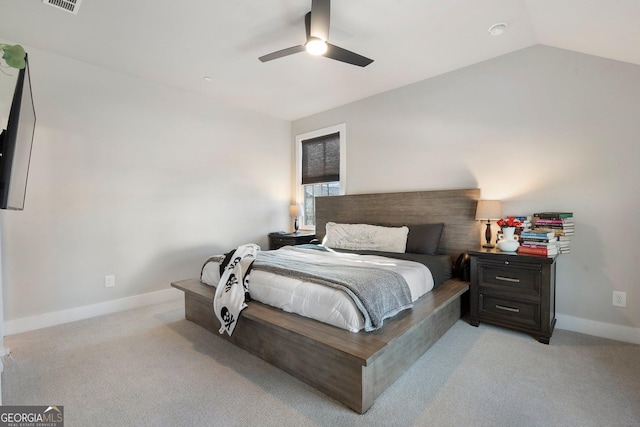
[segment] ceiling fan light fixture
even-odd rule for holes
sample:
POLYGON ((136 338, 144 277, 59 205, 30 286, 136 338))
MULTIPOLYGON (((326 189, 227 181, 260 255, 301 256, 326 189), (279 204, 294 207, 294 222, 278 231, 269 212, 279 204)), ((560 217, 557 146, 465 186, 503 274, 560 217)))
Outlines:
POLYGON ((257 58, 262 62, 266 62, 291 55, 306 51, 310 54, 321 56, 326 58, 361 67, 367 66, 373 62, 373 60, 338 46, 328 43, 330 23, 330 6, 331 0, 311 0, 311 11, 306 13, 304 18, 304 22, 306 37, 306 43, 279 50, 257 58))
POLYGON ((327 50, 327 46, 326 42, 318 38, 311 37, 305 45, 307 52, 313 55, 323 55, 327 50))

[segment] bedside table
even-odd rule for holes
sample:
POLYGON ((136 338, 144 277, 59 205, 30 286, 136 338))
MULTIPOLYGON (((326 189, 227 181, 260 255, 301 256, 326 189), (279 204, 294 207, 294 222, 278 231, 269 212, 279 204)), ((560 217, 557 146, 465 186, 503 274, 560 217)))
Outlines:
POLYGON ((284 246, 305 244, 309 243, 314 240, 316 236, 315 233, 295 232, 291 233, 279 232, 274 232, 268 234, 269 240, 269 249, 272 250, 277 249, 284 246))
POLYGON ((477 326, 482 322, 514 329, 531 334, 541 343, 548 344, 555 326, 555 294, 556 258, 502 252, 496 249, 480 249, 468 252, 471 259, 470 308, 472 325, 477 326))

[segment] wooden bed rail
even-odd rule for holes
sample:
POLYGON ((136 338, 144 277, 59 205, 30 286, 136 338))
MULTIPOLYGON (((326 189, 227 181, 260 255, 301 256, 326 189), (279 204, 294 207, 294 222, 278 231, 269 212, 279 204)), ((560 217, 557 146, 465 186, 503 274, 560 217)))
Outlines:
POLYGON ((357 412, 364 413, 369 409, 377 397, 390 385, 461 317, 461 297, 468 289, 470 283, 457 280, 450 280, 417 301, 413 308, 385 321, 384 327, 375 331, 354 333, 293 314, 256 302, 250 302, 242 313, 232 336, 218 334, 220 325, 213 312, 212 302, 215 289, 194 279, 172 283, 173 287, 185 292, 185 314, 187 319, 226 339, 328 395, 357 412))

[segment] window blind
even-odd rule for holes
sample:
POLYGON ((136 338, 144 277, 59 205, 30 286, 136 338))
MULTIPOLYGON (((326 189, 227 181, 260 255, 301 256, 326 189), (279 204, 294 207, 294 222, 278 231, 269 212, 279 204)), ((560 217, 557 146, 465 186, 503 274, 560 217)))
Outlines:
POLYGON ((331 134, 322 136, 301 141, 302 149, 302 185, 326 182, 340 181, 340 134, 338 132, 331 134))

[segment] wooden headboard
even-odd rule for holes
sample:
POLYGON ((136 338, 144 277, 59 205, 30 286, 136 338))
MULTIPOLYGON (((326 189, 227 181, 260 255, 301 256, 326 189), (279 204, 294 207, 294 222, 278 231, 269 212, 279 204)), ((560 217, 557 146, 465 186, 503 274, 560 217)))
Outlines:
POLYGON ((326 222, 349 223, 360 223, 395 226, 432 223, 445 223, 439 249, 440 254, 450 254, 454 260, 460 253, 478 247, 480 243, 480 222, 475 220, 476 203, 480 198, 480 189, 463 189, 461 190, 447 190, 349 195, 316 198, 316 236, 320 241, 324 237, 326 222))

